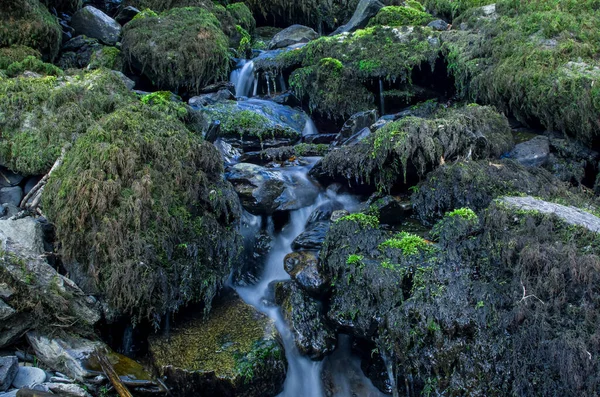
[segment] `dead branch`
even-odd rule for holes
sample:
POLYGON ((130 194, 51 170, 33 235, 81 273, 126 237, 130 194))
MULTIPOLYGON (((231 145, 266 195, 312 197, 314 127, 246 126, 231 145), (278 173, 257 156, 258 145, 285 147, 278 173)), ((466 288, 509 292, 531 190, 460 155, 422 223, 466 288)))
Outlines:
POLYGON ((534 298, 536 299, 543 304, 545 304, 545 302, 540 299, 535 295, 532 294, 528 295, 525 287, 523 283, 521 281, 521 285, 523 289, 523 295, 521 299, 520 299, 518 303, 520 303, 524 301, 529 298, 534 298))
POLYGON ((108 378, 120 397, 133 397, 129 390, 123 383, 105 354, 97 349, 95 354, 98 361, 103 371, 108 378))

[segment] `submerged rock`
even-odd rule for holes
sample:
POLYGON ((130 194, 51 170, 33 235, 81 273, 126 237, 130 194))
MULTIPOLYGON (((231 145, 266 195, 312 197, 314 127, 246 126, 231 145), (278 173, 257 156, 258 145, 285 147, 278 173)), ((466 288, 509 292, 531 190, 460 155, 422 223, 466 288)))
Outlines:
POLYGON ((228 396, 240 396, 275 395, 281 391, 287 366, 283 350, 277 340, 278 336, 273 322, 236 296, 230 296, 225 298, 214 307, 208 319, 190 319, 174 326, 169 335, 150 337, 149 348, 154 364, 162 375, 166 376, 165 384, 179 396, 196 396, 199 390, 211 395, 228 396))

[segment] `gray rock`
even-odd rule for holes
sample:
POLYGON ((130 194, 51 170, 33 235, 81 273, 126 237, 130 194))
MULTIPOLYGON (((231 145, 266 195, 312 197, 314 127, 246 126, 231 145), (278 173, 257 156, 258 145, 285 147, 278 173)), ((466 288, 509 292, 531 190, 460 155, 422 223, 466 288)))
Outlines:
POLYGON ((190 98, 188 102, 189 105, 194 108, 198 108, 211 105, 228 100, 235 100, 235 97, 232 92, 228 89, 222 89, 216 92, 204 94, 190 98))
POLYGON ((9 346, 21 338, 35 323, 35 321, 30 314, 18 313, 11 316, 10 321, 0 321, 0 348, 9 346))
POLYGON ((338 136, 338 134, 334 133, 326 134, 328 133, 324 133, 320 134, 313 134, 304 136, 303 139, 305 143, 314 144, 330 144, 335 141, 335 140, 338 136))
POLYGON ((11 171, 4 167, 0 167, 0 187, 11 187, 20 184, 24 177, 11 171))
POLYGON ((31 217, 27 217, 22 219, 12 220, 0 220, 0 240, 3 241, 9 239, 13 242, 17 243, 24 249, 34 254, 40 255, 44 253, 43 233, 41 224, 31 217))
POLYGON ((15 378, 19 368, 18 364, 18 360, 16 356, 8 356, 4 357, 0 357, 0 391, 7 391, 13 382, 15 378))
POLYGON ((29 177, 26 182, 23 191, 24 189, 24 194, 27 195, 37 184, 42 178, 41 176, 31 176, 33 177, 29 177))
POLYGON ((136 8, 131 6, 126 6, 128 7, 125 7, 119 12, 115 18, 116 22, 123 26, 127 23, 131 21, 134 17, 140 13, 140 12, 141 11, 136 8))
POLYGON ((292 248, 295 250, 316 250, 320 249, 324 241, 330 226, 330 221, 322 221, 320 222, 316 222, 306 228, 304 232, 297 236, 292 243, 292 248))
POLYGON ((0 300, 0 320, 4 320, 12 316, 15 312, 15 310, 1 299, 0 300))
POLYGON ((367 128, 374 124, 377 120, 377 110, 370 110, 357 113, 351 116, 344 124, 339 133, 338 137, 334 143, 334 145, 338 146, 365 128, 367 128))
POLYGON ((28 387, 41 383, 45 382, 46 378, 46 373, 42 369, 35 367, 28 367, 22 366, 18 368, 18 371, 12 383, 13 387, 18 388, 28 387))
POLYGON ((57 62, 58 66, 63 69, 74 68, 84 68, 89 65, 92 55, 95 51, 100 50, 102 46, 97 39, 89 37, 83 35, 79 35, 71 39, 64 44, 61 50, 61 54, 59 59, 57 62))
POLYGON ((16 389, 15 389, 5 393, 0 393, 0 397, 17 397, 18 390, 16 389))
POLYGON ((75 384, 55 383, 44 383, 43 386, 53 393, 59 394, 71 397, 91 397, 91 395, 81 387, 75 384))
POLYGON ((435 30, 441 31, 445 31, 449 29, 451 25, 449 24, 445 21, 441 19, 437 19, 429 23, 427 26, 435 30))
POLYGON ((547 163, 550 153, 550 148, 549 139, 544 136, 538 136, 530 140, 516 145, 513 150, 509 153, 509 157, 515 160, 525 166, 532 167, 540 167, 547 163))
POLYGON ((276 34, 270 42, 269 45, 269 49, 275 49, 282 48, 301 43, 306 43, 319 37, 318 33, 311 28, 306 26, 295 24, 297 25, 292 25, 276 34))
POLYGON ((238 194, 243 205, 246 210, 255 215, 270 214, 277 210, 279 204, 276 200, 285 191, 285 185, 280 172, 267 169, 257 165, 246 163, 240 163, 233 166, 225 176, 233 185, 235 190, 238 194))
POLYGON ((329 201, 320 205, 312 212, 307 221, 307 225, 317 222, 322 221, 329 221, 334 211, 343 210, 343 204, 337 201, 329 201))
POLYGON ((574 207, 544 201, 528 196, 526 197, 505 197, 498 199, 501 203, 520 210, 530 210, 537 211, 544 214, 553 214, 569 225, 580 226, 585 228, 593 232, 600 233, 600 219, 590 213, 574 207))
POLYGON ((349 22, 335 30, 332 35, 349 32, 366 27, 370 19, 376 15, 380 9, 384 7, 384 4, 377 0, 361 0, 358 5, 352 17, 349 22))
POLYGON ((13 187, 8 187, 0 188, 0 204, 9 204, 19 206, 21 201, 24 197, 22 188, 18 186, 13 187))
POLYGON ((135 86, 135 82, 131 79, 126 76, 121 72, 119 71, 111 70, 111 74, 112 73, 118 76, 123 82, 128 89, 132 91, 135 86))
POLYGON ((336 210, 338 211, 334 211, 331 216, 331 221, 334 222, 345 216, 346 216, 350 214, 349 211, 345 210, 336 210))
POLYGON ((105 44, 110 45, 115 45, 119 40, 121 33, 121 27, 118 23, 103 12, 92 6, 86 6, 74 14, 72 18, 71 24, 77 34, 82 34, 99 40, 105 44))
POLYGON ((344 141, 342 142, 341 146, 352 146, 356 145, 362 141, 366 138, 371 134, 371 130, 370 129, 365 127, 344 141))
POLYGON ((230 144, 219 138, 213 143, 221 155, 225 164, 231 164, 236 161, 243 154, 239 150, 235 148, 230 144))
POLYGON ((15 292, 12 288, 7 285, 9 284, 4 283, 0 283, 0 298, 2 299, 6 299, 11 297, 15 292))

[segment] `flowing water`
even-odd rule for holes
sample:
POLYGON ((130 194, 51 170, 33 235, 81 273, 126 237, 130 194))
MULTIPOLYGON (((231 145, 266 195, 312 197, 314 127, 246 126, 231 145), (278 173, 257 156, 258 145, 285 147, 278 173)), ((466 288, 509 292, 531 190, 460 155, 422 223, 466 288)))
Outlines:
POLYGON ((236 97, 246 96, 250 98, 251 94, 255 94, 257 82, 254 71, 254 62, 250 60, 241 60, 238 64, 236 69, 231 72, 230 81, 234 84, 236 92, 235 93, 236 97))

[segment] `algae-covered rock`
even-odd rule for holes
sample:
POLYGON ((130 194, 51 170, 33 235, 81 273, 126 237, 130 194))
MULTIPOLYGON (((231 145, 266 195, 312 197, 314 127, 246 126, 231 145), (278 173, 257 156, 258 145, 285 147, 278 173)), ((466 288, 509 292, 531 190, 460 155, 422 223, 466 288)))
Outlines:
POLYGON ((0 6, 0 47, 6 47, 14 45, 21 45, 30 47, 39 51, 43 55, 44 60, 51 61, 56 57, 61 43, 61 29, 56 18, 37 0, 4 0, 0 6))
POLYGON ((411 116, 389 123, 354 146, 344 146, 327 154, 323 159, 321 167, 324 172, 335 178, 341 178, 360 184, 372 184, 383 189, 388 189, 395 185, 414 181, 416 176, 421 177, 434 168, 447 161, 451 161, 460 157, 473 158, 496 158, 512 148, 512 136, 506 118, 488 107, 470 105, 462 107, 445 109, 424 118, 411 116))
POLYGON ((282 390, 287 364, 282 347, 277 340, 278 335, 273 322, 236 296, 230 296, 225 298, 215 306, 209 319, 192 319, 183 321, 172 328, 169 335, 150 337, 149 348, 155 365, 166 378, 165 382, 178 396, 196 396, 199 390, 208 395, 235 396, 275 395, 282 390))
POLYGON ((141 13, 124 27, 122 47, 124 56, 133 67, 139 70, 161 88, 196 93, 204 86, 225 78, 229 69, 228 40, 221 28, 221 24, 215 16, 205 9, 199 7, 173 8, 160 14, 141 13))
POLYGON ((239 202, 231 186, 222 179, 222 162, 215 147, 187 129, 184 124, 157 105, 135 102, 116 110, 89 127, 67 152, 62 166, 53 173, 44 191, 43 206, 49 220, 55 224, 63 261, 85 273, 94 289, 102 291, 112 308, 137 318, 147 317, 158 322, 163 314, 191 301, 203 301, 208 312, 213 297, 226 280, 238 255, 238 235, 233 227, 240 214, 239 202))
POLYGON ((418 9, 408 6, 388 6, 381 9, 374 18, 369 21, 369 26, 381 25, 394 26, 411 26, 426 25, 434 19, 431 15, 418 9))

